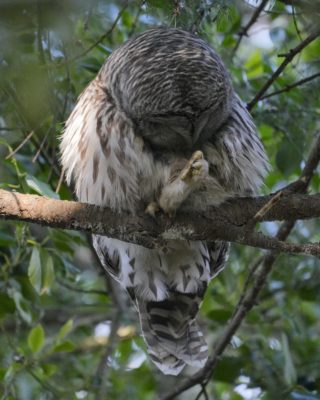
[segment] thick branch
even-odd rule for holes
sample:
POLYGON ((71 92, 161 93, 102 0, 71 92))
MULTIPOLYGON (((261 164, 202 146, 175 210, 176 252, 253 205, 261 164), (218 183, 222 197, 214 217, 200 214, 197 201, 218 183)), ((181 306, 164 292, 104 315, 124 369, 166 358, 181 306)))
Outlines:
MULTIPOLYGON (((202 240, 212 241, 220 239, 262 248, 292 253, 301 253, 319 256, 319 244, 309 244, 299 245, 282 242, 276 239, 248 229, 248 225, 260 209, 269 202, 272 196, 267 196, 255 198, 239 198, 231 199, 218 208, 212 208, 209 213, 204 214, 196 213, 178 213, 174 221, 160 214, 156 220, 146 215, 143 211, 134 215, 123 212, 119 214, 109 209, 76 202, 55 200, 33 195, 29 195, 0 190, 0 217, 7 219, 26 221, 57 228, 86 231, 98 234, 102 234, 151 248, 156 247, 164 240, 171 239, 202 240)), ((261 216, 260 221, 287 220, 307 219, 320 216, 320 195, 290 194, 281 197, 274 206, 261 216)))

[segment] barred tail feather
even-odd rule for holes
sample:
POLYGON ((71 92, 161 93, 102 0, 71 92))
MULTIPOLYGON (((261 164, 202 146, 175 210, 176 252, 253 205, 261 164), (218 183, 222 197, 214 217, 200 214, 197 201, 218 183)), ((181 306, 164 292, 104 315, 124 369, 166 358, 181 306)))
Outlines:
POLYGON ((148 347, 148 351, 152 360, 164 374, 178 375, 186 365, 190 365, 199 368, 203 367, 208 357, 208 349, 202 333, 195 319, 199 309, 201 297, 195 294, 187 294, 175 292, 170 292, 169 298, 160 302, 147 302, 137 299, 136 300, 137 307, 139 311, 140 319, 143 335, 148 347))

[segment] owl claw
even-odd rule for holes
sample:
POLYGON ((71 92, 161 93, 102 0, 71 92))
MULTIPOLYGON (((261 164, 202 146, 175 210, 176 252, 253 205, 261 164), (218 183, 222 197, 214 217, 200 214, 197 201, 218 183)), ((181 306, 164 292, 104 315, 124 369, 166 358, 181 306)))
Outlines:
POLYGON ((156 217, 156 213, 160 211, 160 207, 159 207, 158 203, 153 201, 149 203, 145 210, 145 214, 146 213, 152 216, 152 217, 156 217))
POLYGON ((170 218, 174 217, 176 211, 184 200, 188 197, 190 193, 196 189, 199 185, 208 175, 208 164, 204 157, 203 153, 201 151, 197 151, 192 154, 190 159, 176 178, 163 187, 159 200, 159 206, 170 218))
POLYGON ((180 177, 182 181, 198 181, 199 178, 205 177, 208 173, 208 164, 206 160, 204 158, 203 152, 199 150, 195 152, 194 152, 190 159, 187 163, 185 167, 183 169, 180 174, 180 177))

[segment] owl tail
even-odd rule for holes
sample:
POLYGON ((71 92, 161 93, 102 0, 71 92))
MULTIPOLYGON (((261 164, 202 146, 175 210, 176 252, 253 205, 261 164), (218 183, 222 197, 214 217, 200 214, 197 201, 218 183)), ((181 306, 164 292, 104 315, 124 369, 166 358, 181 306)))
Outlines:
POLYGON ((152 360, 163 373, 169 375, 178 375, 187 364, 199 368, 203 367, 208 357, 208 349, 202 333, 195 319, 198 311, 201 298, 196 294, 189 294, 174 292, 170 292, 169 296, 166 300, 158 302, 153 301, 149 302, 136 298, 136 302, 139 312, 142 331, 145 340, 148 347, 148 352, 152 360))

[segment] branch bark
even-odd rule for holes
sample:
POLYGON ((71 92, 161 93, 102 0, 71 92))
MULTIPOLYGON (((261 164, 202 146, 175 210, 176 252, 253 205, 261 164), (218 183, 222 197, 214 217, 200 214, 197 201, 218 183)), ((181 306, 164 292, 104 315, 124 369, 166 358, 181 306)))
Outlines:
MULTIPOLYGON (((172 239, 195 240, 224 240, 262 248, 276 250, 291 253, 301 253, 319 256, 319 244, 306 244, 300 245, 281 242, 275 238, 266 236, 259 232, 248 229, 248 225, 264 206, 272 199, 273 195, 254 198, 237 198, 231 199, 218 208, 213 208, 206 214, 194 213, 178 213, 174 220, 160 214, 156 219, 151 218, 142 211, 134 215, 123 212, 119 214, 109 209, 81 203, 49 199, 44 197, 0 190, 0 218, 37 223, 41 225, 65 229, 78 230, 105 235, 152 248, 156 247, 162 244, 164 240, 172 239)), ((292 194, 283 195, 267 212, 261 214, 259 221, 291 220, 315 218, 320 216, 320 195, 292 194)))

